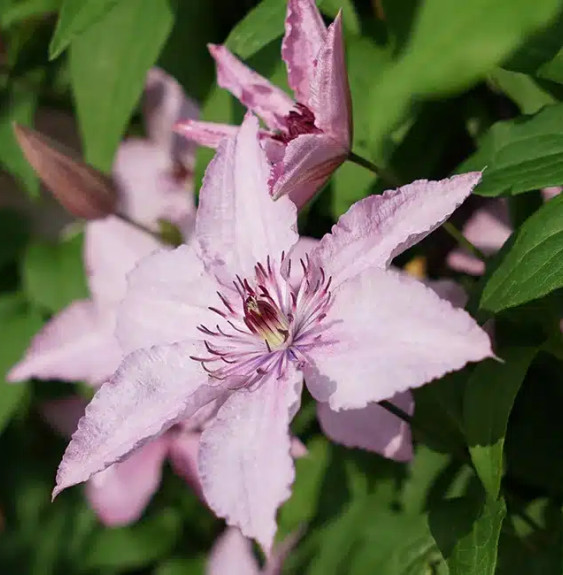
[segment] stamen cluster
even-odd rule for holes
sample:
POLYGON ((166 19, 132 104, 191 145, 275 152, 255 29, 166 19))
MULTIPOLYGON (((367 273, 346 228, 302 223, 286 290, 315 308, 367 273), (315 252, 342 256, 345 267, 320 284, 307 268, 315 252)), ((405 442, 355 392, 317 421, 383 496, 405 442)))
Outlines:
POLYGON ((323 269, 312 265, 309 259, 300 260, 303 273, 298 285, 291 285, 292 261, 282 253, 279 263, 267 258, 265 265, 260 262, 256 264, 254 277, 249 279, 237 276, 233 283, 233 288, 223 293, 217 292, 222 305, 208 308, 222 318, 213 330, 201 324, 198 328, 206 337, 204 343, 209 355, 205 357, 194 357, 214 379, 229 380, 229 385, 235 387, 258 385, 265 373, 275 372, 276 377, 282 377, 290 360, 300 362, 304 360, 303 354, 312 345, 318 344, 325 328, 323 322, 333 299, 330 291, 331 277, 327 278, 323 269))

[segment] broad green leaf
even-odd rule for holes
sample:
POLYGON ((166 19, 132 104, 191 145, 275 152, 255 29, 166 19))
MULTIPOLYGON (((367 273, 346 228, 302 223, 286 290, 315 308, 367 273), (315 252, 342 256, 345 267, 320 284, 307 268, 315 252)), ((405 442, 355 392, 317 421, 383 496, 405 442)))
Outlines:
POLYGON ((248 13, 231 31, 225 43, 227 47, 241 58, 247 59, 269 43, 282 35, 284 30, 284 21, 287 7, 286 3, 279 0, 263 0, 248 13))
POLYGON ((42 320, 36 311, 30 309, 27 305, 24 298, 21 294, 0 295, 0 317, 1 333, 0 356, 0 433, 27 393, 27 386, 22 383, 13 384, 6 382, 5 377, 10 368, 22 358, 32 338, 41 328, 42 320))
POLYGON ((8 208, 2 208, 0 211, 0 269, 8 263, 15 260, 19 255, 25 246, 29 235, 28 222, 19 212, 8 208))
POLYGON ((173 14, 168 0, 122 0, 70 44, 70 73, 80 127, 87 161, 102 170, 110 171, 114 154, 136 104, 142 94, 146 73, 156 60, 173 24, 173 14))
POLYGON ((149 564, 167 555, 177 542, 181 534, 181 520, 177 513, 170 509, 165 509, 155 516, 149 517, 131 526, 99 531, 90 541, 83 559, 83 567, 89 570, 95 570, 115 568, 122 570, 139 568, 149 564))
POLYGON ((534 214, 516 231, 511 240, 501 253, 500 263, 486 284, 482 294, 479 306, 483 310, 495 313, 507 308, 513 307, 545 295, 556 289, 563 287, 563 195, 559 195, 548 202, 534 214))
MULTIPOLYGON (((231 31, 225 43, 227 47, 241 58, 246 59, 253 55, 268 44, 284 34, 284 23, 287 7, 287 3, 281 0, 263 0, 250 11, 231 31)), ((339 9, 343 9, 343 24, 346 30, 354 34, 358 34, 360 30, 359 21, 351 0, 315 0, 321 11, 331 17, 335 17, 339 9)))
POLYGON ((22 274, 23 286, 29 300, 40 308, 52 313, 56 313, 71 303, 72 301, 89 297, 82 257, 83 236, 77 235, 58 244, 51 244, 37 241, 29 245, 22 263, 22 274))
MULTIPOLYGON (((0 91, 0 167, 4 168, 19 181, 30 195, 35 196, 39 193, 39 182, 33 170, 24 157, 15 139, 12 128, 12 123, 17 122, 24 125, 31 125, 37 104, 37 93, 14 84, 4 87, 4 91, 0 91)), ((37 80, 37 74, 26 76, 31 80, 37 80)), ((0 80, 0 89, 3 84, 0 80)))
POLYGON ((279 521, 280 529, 283 535, 289 534, 311 520, 317 511, 318 501, 323 479, 329 460, 329 446, 327 440, 321 437, 315 437, 307 446, 308 454, 296 460, 296 479, 292 489, 292 497, 283 506, 280 511, 279 521))
POLYGON ((522 73, 508 71, 502 68, 499 68, 491 73, 490 78, 493 84, 502 90, 519 108, 523 114, 534 114, 540 111, 543 107, 557 103, 557 99, 530 76, 522 73))
POLYGON ((420 5, 407 43, 395 65, 391 66, 384 77, 374 79, 372 86, 372 109, 370 121, 374 146, 394 127, 399 119, 405 115, 414 98, 449 94, 461 91, 478 81, 523 43, 529 35, 550 22, 560 9, 560 0, 547 0, 535 6, 526 0, 470 0, 461 3, 448 0, 427 0, 420 5))
POLYGON ((59 15, 56 27, 49 48, 49 55, 50 59, 54 59, 62 53, 74 39, 108 12, 118 0, 64 0, 59 15))
POLYGON ((459 498, 444 501, 440 506, 431 509, 429 520, 432 533, 448 565, 450 575, 494 575, 497 561, 497 551, 500 532, 503 520, 506 513, 506 508, 503 500, 488 500, 483 504, 468 498, 459 498))
POLYGON ((496 123, 491 128, 480 141, 478 151, 460 166, 456 171, 461 172, 486 169, 481 182, 474 192, 481 195, 490 196, 516 194, 536 189, 563 184, 563 103, 546 107, 534 115, 496 123))
POLYGON ((494 499, 498 498, 503 470, 503 450, 508 420, 515 398, 527 372, 529 366, 537 351, 536 347, 509 347, 497 351, 503 363, 490 359, 478 365, 470 376, 465 392, 463 417, 465 434, 474 466, 488 494, 494 499))
POLYGON ((563 35, 563 10, 559 17, 549 25, 535 34, 514 54, 503 65, 505 69, 532 74, 540 78, 563 83, 563 52, 561 39, 563 35))

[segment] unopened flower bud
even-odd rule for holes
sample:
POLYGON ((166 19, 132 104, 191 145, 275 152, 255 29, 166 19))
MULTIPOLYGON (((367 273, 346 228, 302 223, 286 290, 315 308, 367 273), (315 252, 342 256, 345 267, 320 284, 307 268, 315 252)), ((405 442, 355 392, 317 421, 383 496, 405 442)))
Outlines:
POLYGON ((102 218, 115 212, 117 200, 117 192, 111 178, 79 159, 73 151, 39 132, 25 126, 14 124, 13 127, 15 135, 24 155, 36 172, 43 183, 53 194, 66 210, 75 216, 89 220, 102 218))

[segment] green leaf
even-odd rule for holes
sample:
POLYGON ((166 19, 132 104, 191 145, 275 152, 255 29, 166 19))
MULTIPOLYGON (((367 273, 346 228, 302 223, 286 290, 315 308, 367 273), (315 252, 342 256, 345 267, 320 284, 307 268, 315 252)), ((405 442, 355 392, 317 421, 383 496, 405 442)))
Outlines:
POLYGON ((27 391, 27 386, 21 383, 12 384, 5 381, 5 377, 10 368, 22 358, 32 338, 42 326, 42 318, 27 306, 24 297, 20 294, 0 295, 0 322, 2 333, 2 343, 0 347, 0 433, 5 426, 26 395, 27 391))
POLYGON ((124 569, 132 569, 139 568, 151 563, 168 554, 181 536, 181 520, 177 513, 169 508, 157 514, 131 526, 104 530, 97 532, 88 545, 83 561, 83 568, 90 570, 95 570, 115 568, 124 569))
POLYGON ((50 43, 49 50, 49 58, 53 59, 60 55, 76 37, 97 21, 115 5, 118 0, 64 0, 59 15, 55 31, 50 43))
POLYGON ((497 351, 503 363, 490 359, 478 365, 470 377, 465 390, 463 418, 465 434, 474 466, 488 494, 494 499, 498 498, 503 470, 503 450, 508 420, 515 398, 527 372, 529 366, 537 351, 536 347, 511 347, 497 351))
POLYGON ((506 69, 535 75, 536 77, 563 83, 563 50, 561 46, 561 40, 563 33, 563 11, 558 18, 548 26, 536 33, 514 54, 502 65, 506 69))
MULTIPOLYGON (((287 4, 280 0, 263 0, 250 11, 231 31, 225 43, 228 48, 242 59, 246 59, 253 55, 268 44, 283 35, 287 4)), ((321 11, 331 17, 335 17, 339 9, 343 9, 343 24, 345 29, 354 34, 359 34, 360 30, 359 21, 351 0, 315 0, 321 11)))
POLYGON ((82 260, 83 238, 80 234, 57 244, 52 244, 37 241, 29 245, 22 263, 22 277, 24 289, 30 301, 39 307, 51 313, 56 313, 75 300, 88 298, 89 294, 82 260))
POLYGON ((203 556, 188 558, 173 558, 159 565, 152 574, 154 575, 204 575, 207 557, 203 556))
POLYGON ((492 82, 510 98, 519 108, 523 114, 534 114, 540 111, 543 107, 557 103, 557 99, 531 77, 525 74, 506 70, 502 68, 497 68, 490 76, 492 82))
POLYGON ((231 31, 225 43, 227 47, 241 58, 247 59, 269 43, 282 35, 284 30, 284 21, 287 8, 286 3, 279 0, 263 0, 248 13, 231 31))
MULTIPOLYGON (((24 157, 16 141, 12 128, 13 121, 25 125, 31 125, 37 104, 37 93, 14 84, 6 87, 5 91, 0 92, 0 167, 4 168, 21 183, 30 195, 37 196, 39 192, 39 181, 32 168, 24 157)), ((26 76, 30 79, 35 78, 36 74, 26 76)))
POLYGON ((545 204, 519 228, 501 252, 500 263, 486 284, 480 300, 480 309, 495 313, 543 296, 556 289, 563 287, 563 195, 559 195, 545 204))
POLYGON ((547 0, 536 6, 525 0, 473 0, 460 3, 447 0, 427 0, 420 4, 408 41, 395 65, 390 67, 384 77, 374 79, 372 86, 372 110, 370 121, 374 146, 389 132, 406 113, 414 98, 456 93, 476 83, 525 41, 530 34, 550 22, 560 8, 560 0, 547 0))
POLYGON ((488 500, 482 505, 473 499, 465 498, 457 498, 444 501, 440 505, 431 509, 429 520, 432 533, 448 565, 450 575, 494 575, 497 561, 497 550, 501 527, 506 512, 506 508, 503 500, 488 500))
POLYGON ((85 151, 86 160, 101 170, 110 171, 114 154, 132 113, 142 93, 147 71, 155 62, 172 27, 174 18, 168 0, 121 0, 106 14, 72 42, 70 49, 70 74, 85 151))
POLYGON ((480 141, 478 151, 456 169, 459 173, 469 171, 486 169, 483 174, 483 179, 474 192, 486 196, 516 194, 536 189, 563 184, 563 103, 551 106, 547 106, 536 115, 495 123, 480 141))

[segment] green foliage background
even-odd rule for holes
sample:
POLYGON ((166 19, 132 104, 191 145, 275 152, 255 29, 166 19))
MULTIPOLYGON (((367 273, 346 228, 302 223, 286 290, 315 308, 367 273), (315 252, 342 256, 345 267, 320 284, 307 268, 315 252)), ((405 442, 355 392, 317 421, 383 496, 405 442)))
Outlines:
MULTIPOLYGON (((310 455, 298 461, 293 497, 280 511, 280 537, 300 528, 304 535, 286 563, 284 572, 311 575, 547 575, 563 573, 563 345, 559 324, 563 310, 563 194, 542 206, 539 189, 563 184, 563 5, 557 0, 324 0, 317 3, 328 20, 343 8, 350 82, 354 107, 354 151, 390 169, 405 183, 417 178, 443 178, 452 173, 487 167, 476 195, 452 219, 458 227, 490 196, 503 196, 509 204, 515 231, 498 255, 488 260, 486 276, 478 280, 452 273, 443 262, 454 242, 440 229, 398 262, 423 254, 430 276, 458 278, 470 292, 469 309, 481 323, 494 318, 496 350, 503 363, 490 360, 419 389, 413 429, 417 443, 415 460, 407 466, 329 443, 320 432, 310 400, 293 423, 293 431, 306 443, 310 455)), ((69 237, 47 241, 36 232, 36 215, 47 208, 34 173, 13 141, 12 121, 33 125, 43 115, 69 113, 76 118, 85 159, 101 170, 110 171, 116 148, 126 133, 140 133, 139 102, 147 70, 156 63, 177 78, 189 94, 199 100, 205 120, 239 123, 243 110, 234 99, 215 85, 213 64, 205 44, 222 41, 257 70, 287 90, 285 72, 279 56, 286 1, 280 0, 0 0, 0 164, 5 173, 0 175, 0 572, 12 574, 113 574, 192 575, 203 573, 206 555, 223 526, 167 468, 162 487, 137 525, 105 530, 86 505, 80 487, 67 491, 51 504, 50 494, 64 442, 37 417, 40 401, 68 393, 68 383, 31 381, 21 385, 7 385, 2 376, 20 357, 43 322, 73 300, 86 296, 79 225, 69 237)), ((353 202, 383 189, 383 184, 361 167, 345 163, 300 221, 302 232, 319 238, 353 202)), ((202 149, 197 156, 196 188, 213 153, 202 149)))

